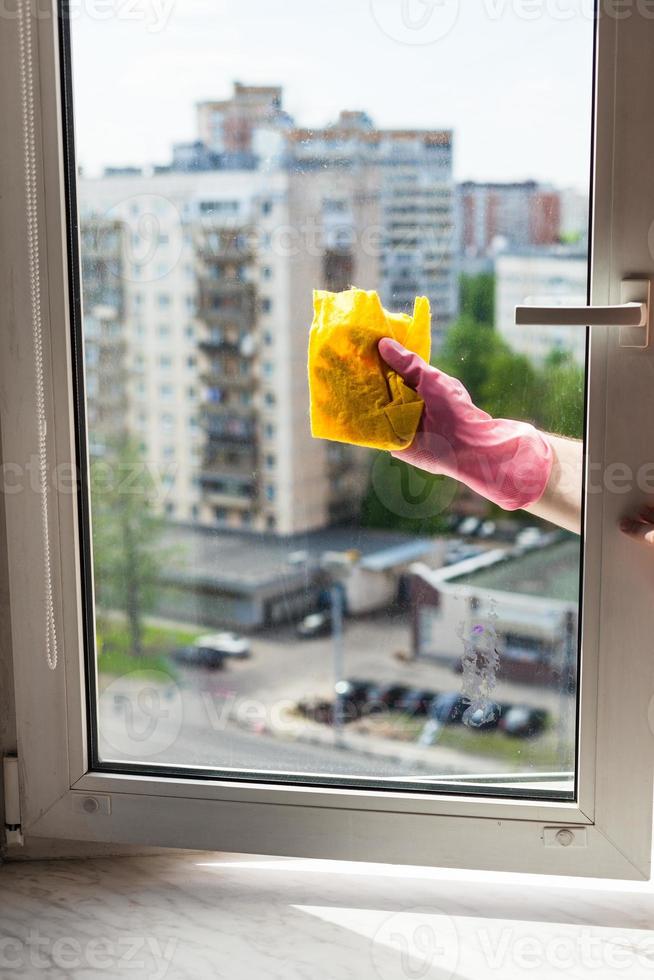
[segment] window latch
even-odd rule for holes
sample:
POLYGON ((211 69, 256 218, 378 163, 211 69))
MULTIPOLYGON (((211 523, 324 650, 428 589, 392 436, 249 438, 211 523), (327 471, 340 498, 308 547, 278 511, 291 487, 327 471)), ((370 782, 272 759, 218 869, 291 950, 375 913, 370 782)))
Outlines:
POLYGON ((619 346, 624 348, 644 350, 649 346, 651 306, 650 296, 652 279, 648 278, 627 277, 621 281, 621 303, 613 305, 565 306, 518 305, 515 309, 515 325, 520 326, 574 326, 598 328, 614 326, 620 328, 619 346))

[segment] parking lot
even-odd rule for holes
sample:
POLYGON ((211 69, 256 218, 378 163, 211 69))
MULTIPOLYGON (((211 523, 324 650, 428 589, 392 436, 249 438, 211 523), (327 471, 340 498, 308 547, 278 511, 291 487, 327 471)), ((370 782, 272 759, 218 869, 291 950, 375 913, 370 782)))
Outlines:
MULTIPOLYGON (((347 733, 337 746, 334 734, 328 727, 299 719, 294 709, 299 701, 315 698, 333 699, 335 677, 333 640, 330 636, 311 639, 299 638, 292 626, 283 626, 251 637, 252 655, 244 660, 230 659, 222 671, 188 667, 178 668, 173 694, 167 699, 172 719, 170 733, 150 754, 151 761, 188 765, 317 772, 358 773, 374 776, 407 776, 417 772, 515 771, 521 767, 519 758, 511 765, 506 758, 481 758, 468 752, 435 745, 427 749, 410 744, 400 746, 373 729, 367 737, 347 733)), ((342 677, 397 683, 443 692, 460 690, 461 676, 444 664, 404 659, 410 648, 409 624, 405 615, 379 614, 345 621, 342 677)), ((134 729, 138 728, 138 714, 147 698, 137 697, 138 681, 125 677, 111 680, 108 692, 101 699, 101 728, 108 757, 139 755, 146 747, 142 739, 127 745, 121 731, 127 698, 134 729)), ((504 681, 497 684, 498 701, 548 709, 557 732, 548 738, 570 738, 573 704, 552 690, 504 681), (558 720, 563 706, 565 729, 558 720)), ((159 736, 167 723, 164 717, 158 719, 159 736)))

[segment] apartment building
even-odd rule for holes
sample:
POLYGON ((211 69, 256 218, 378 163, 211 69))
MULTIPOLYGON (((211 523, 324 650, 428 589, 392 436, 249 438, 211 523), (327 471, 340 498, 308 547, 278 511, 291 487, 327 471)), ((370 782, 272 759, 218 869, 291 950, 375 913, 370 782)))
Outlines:
POLYGON ((452 174, 452 133, 448 130, 383 130, 375 128, 366 112, 342 112, 334 125, 323 129, 295 129, 287 136, 289 165, 297 169, 319 170, 327 165, 335 170, 370 171, 370 185, 379 200, 374 224, 368 227, 365 241, 359 247, 376 252, 379 259, 379 279, 376 284, 385 305, 394 310, 412 310, 415 295, 425 295, 431 300, 433 340, 435 348, 441 343, 445 329, 456 316, 458 302, 455 261, 454 188, 452 174))
POLYGON ((126 242, 123 224, 116 220, 99 218, 81 229, 82 278, 87 285, 85 300, 85 352, 87 403, 87 419, 90 436, 89 450, 93 459, 102 456, 109 442, 126 432, 127 424, 122 412, 127 396, 127 382, 125 336, 125 298, 122 284, 126 257, 126 242))
POLYGON ((119 176, 81 181, 80 204, 85 244, 108 220, 123 229, 125 252, 116 284, 121 301, 115 312, 106 301, 110 289, 87 263, 84 297, 91 440, 98 439, 100 406, 106 400, 109 382, 115 382, 119 352, 123 390, 115 413, 139 439, 144 457, 162 493, 161 506, 171 518, 228 527, 247 527, 289 534, 353 516, 366 485, 368 453, 313 440, 309 434, 306 344, 311 315, 311 286, 340 289, 357 277, 374 282, 376 257, 358 256, 345 246, 347 226, 368 224, 370 195, 357 197, 351 177, 314 179, 282 171, 271 177, 247 170, 119 176), (354 201, 332 231, 322 229, 322 214, 331 215, 330 191, 340 201, 354 201), (103 379, 94 380, 99 361, 93 352, 100 321, 113 361, 103 360, 103 379), (110 333, 108 323, 120 325, 120 336, 110 333))
POLYGON ((482 183, 467 181, 457 187, 457 197, 459 240, 459 253, 465 259, 472 260, 487 256, 497 249, 531 246, 549 246, 559 242, 561 233, 561 199, 558 191, 533 181, 498 183, 482 183))
POLYGON ((451 134, 445 131, 381 131, 361 112, 342 113, 336 125, 319 131, 297 129, 282 108, 280 88, 236 86, 232 99, 198 105, 198 141, 174 146, 172 163, 147 172, 113 170, 101 178, 80 180, 80 208, 85 236, 108 224, 122 231, 123 251, 119 274, 108 282, 87 262, 84 278, 85 321, 88 334, 96 330, 93 310, 113 297, 121 332, 125 418, 161 488, 161 507, 171 518, 217 527, 253 529, 287 535, 357 517, 371 461, 368 451, 311 439, 305 356, 314 287, 340 290, 352 285, 378 289, 389 308, 410 309, 417 293, 432 299, 435 341, 457 312, 452 242, 451 134))

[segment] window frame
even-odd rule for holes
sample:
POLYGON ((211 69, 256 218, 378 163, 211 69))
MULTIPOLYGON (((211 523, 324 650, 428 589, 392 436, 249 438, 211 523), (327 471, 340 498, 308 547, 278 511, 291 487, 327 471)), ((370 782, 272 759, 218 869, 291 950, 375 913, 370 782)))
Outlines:
MULTIPOLYGON (((466 868, 643 879, 650 874, 654 739, 650 722, 653 672, 647 641, 654 633, 654 612, 643 586, 651 577, 652 558, 617 533, 617 520, 627 507, 641 503, 637 487, 624 494, 594 492, 589 480, 585 509, 582 669, 579 684, 578 798, 575 803, 252 783, 90 771, 88 763, 87 718, 95 693, 86 687, 84 665, 85 625, 92 611, 92 569, 82 565, 78 521, 88 522, 88 505, 81 488, 50 494, 50 518, 60 664, 54 673, 46 665, 43 628, 44 588, 39 494, 31 490, 5 494, 13 658, 23 830, 32 836, 466 868), (550 828, 572 827, 574 846, 560 846, 550 828), (88 796, 97 799, 95 813, 85 812, 88 796), (620 656, 628 650, 629 670, 620 656)), ((620 279, 627 274, 652 274, 643 200, 654 201, 645 176, 654 147, 654 115, 647 116, 646 93, 654 89, 654 65, 650 53, 654 22, 639 10, 624 18, 603 11, 598 18, 595 111, 591 293, 594 303, 619 302, 620 279)), ((76 444, 75 405, 72 364, 82 371, 83 355, 70 330, 72 304, 79 304, 79 271, 68 267, 68 235, 78 236, 77 226, 67 227, 67 202, 75 203, 75 187, 65 181, 63 116, 69 111, 70 83, 62 53, 56 0, 46 13, 18 0, 31 23, 34 120, 37 145, 37 206, 40 235, 40 291, 47 371, 48 447, 51 469, 86 468, 86 446, 76 444)), ((3 460, 26 468, 38 447, 34 419, 34 375, 30 323, 33 285, 28 274, 18 18, 6 17, 0 22, 1 112, 9 134, 0 175, 0 278, 4 303, 0 348, 3 460)), ((603 473, 606 462, 620 460, 635 469, 651 457, 644 426, 633 428, 648 411, 648 363, 654 353, 619 349, 616 328, 593 332, 589 358, 588 460, 603 473)), ((65 138, 73 139, 69 118, 65 138)))

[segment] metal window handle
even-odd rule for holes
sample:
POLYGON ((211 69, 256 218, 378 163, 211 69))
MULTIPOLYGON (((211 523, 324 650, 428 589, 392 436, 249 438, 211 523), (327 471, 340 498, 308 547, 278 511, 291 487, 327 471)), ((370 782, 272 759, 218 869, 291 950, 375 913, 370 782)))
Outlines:
POLYGON ((629 278, 621 282, 622 303, 608 306, 552 306, 520 305, 515 307, 515 325, 520 326, 544 326, 621 327, 619 345, 627 348, 646 349, 649 343, 650 299, 651 279, 629 278))

